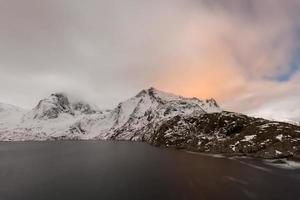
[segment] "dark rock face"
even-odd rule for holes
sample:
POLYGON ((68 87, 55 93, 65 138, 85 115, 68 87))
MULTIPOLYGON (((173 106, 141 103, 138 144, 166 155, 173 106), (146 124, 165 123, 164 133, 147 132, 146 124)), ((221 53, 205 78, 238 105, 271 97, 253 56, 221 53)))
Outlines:
POLYGON ((71 126, 69 130, 71 134, 77 133, 81 134, 85 134, 87 132, 83 129, 85 128, 82 128, 82 123, 81 122, 77 122, 71 126))
POLYGON ((63 94, 59 93, 54 93, 56 94, 52 94, 49 98, 41 100, 35 108, 34 107, 35 112, 34 119, 50 119, 57 118, 60 113, 67 113, 73 115, 74 115, 73 111, 70 105, 70 103, 67 97, 63 94))
POLYGON ((33 118, 36 119, 42 119, 44 120, 57 118, 60 114, 64 113, 66 114, 75 115, 75 111, 78 111, 79 114, 95 114, 97 111, 96 106, 91 106, 90 104, 82 102, 70 102, 67 96, 61 93, 55 93, 50 95, 50 97, 44 99, 39 102, 37 106, 33 109, 34 114, 33 118))
POLYGON ((215 113, 188 116, 177 116, 162 122, 158 125, 152 126, 151 135, 147 142, 154 145, 159 146, 181 148, 194 151, 212 153, 239 154, 250 155, 263 158, 300 157, 300 127, 285 123, 271 121, 263 119, 255 118, 240 114, 225 112, 215 113))
POLYGON ((215 99, 211 98, 212 99, 207 99, 206 102, 207 103, 211 106, 219 107, 219 106, 216 101, 215 99))
POLYGON ((92 107, 92 106, 86 103, 80 102, 75 102, 77 103, 73 103, 72 106, 75 111, 78 111, 84 114, 95 114, 97 111, 93 108, 92 107))

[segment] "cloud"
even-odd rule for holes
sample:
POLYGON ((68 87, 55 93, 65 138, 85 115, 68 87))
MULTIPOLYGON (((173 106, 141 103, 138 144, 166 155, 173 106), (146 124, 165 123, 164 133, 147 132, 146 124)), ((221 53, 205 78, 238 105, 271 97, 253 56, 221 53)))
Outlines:
MULTIPOLYGON (((90 100, 101 107, 113 107, 119 102, 133 95, 143 88, 152 86, 175 93, 202 98, 215 97, 225 109, 248 113, 256 112, 262 115, 265 109, 273 107, 279 102, 283 110, 288 110, 295 105, 291 102, 298 98, 300 82, 294 62, 300 47, 299 37, 300 29, 300 2, 296 0, 187 0, 158 0, 148 1, 144 0, 104 1, 88 0, 84 2, 77 0, 44 1, 32 0, 21 1, 17 0, 0 1, 0 89, 1 93, 0 101, 12 103, 26 107, 33 107, 39 99, 55 91, 69 91, 90 100), (286 73, 289 79, 283 82, 276 79, 286 73)), ((279 114, 284 118, 288 118, 283 114, 279 114)), ((290 115, 294 120, 298 117, 290 115)))
MULTIPOLYGON (((277 112, 275 108, 271 118, 281 119, 287 119, 288 113, 296 105, 289 99, 300 100, 296 94, 300 92, 299 81, 295 78, 284 83, 275 78, 283 74, 297 71, 298 66, 291 66, 295 59, 300 59, 293 57, 299 48, 299 26, 296 21, 300 18, 300 5, 298 1, 238 1, 236 6, 231 0, 225 4, 219 3, 225 1, 210 1, 208 5, 201 4, 202 12, 196 14, 183 30, 185 31, 183 35, 177 39, 182 46, 178 53, 170 63, 171 67, 166 70, 158 84, 167 89, 190 96, 207 97, 212 96, 220 100, 226 109, 249 113, 256 113, 262 116, 271 117, 272 109, 275 105, 280 104, 282 112, 277 112), (269 114, 267 116, 266 112, 267 106, 269 114)), ((290 118, 300 120, 300 114, 295 114, 290 118)))
POLYGON ((292 95, 290 94, 286 97, 279 97, 273 100, 271 100, 267 103, 263 104, 259 107, 254 109, 247 113, 250 115, 261 117, 269 119, 284 121, 299 121, 300 117, 300 109, 298 103, 300 98, 300 94, 296 94, 292 95))

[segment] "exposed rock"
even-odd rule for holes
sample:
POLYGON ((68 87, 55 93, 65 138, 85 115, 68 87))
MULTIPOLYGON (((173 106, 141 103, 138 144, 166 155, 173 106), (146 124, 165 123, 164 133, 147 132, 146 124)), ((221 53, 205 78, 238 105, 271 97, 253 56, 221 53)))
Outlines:
POLYGON ((51 119, 56 118, 58 117, 60 113, 67 113, 73 115, 74 115, 74 113, 70 105, 70 103, 66 95, 65 95, 61 93, 54 93, 48 98, 41 100, 38 104, 33 110, 33 118, 36 119, 51 119))
POLYGON ((96 114, 94 113, 99 112, 99 108, 98 110, 97 106, 92 105, 81 101, 73 103, 72 102, 72 107, 74 111, 77 111, 84 114, 96 114))
POLYGON ((182 148, 196 151, 213 153, 236 154, 243 154, 266 158, 277 158, 299 156, 300 154, 300 127, 291 124, 271 121, 258 118, 249 117, 245 115, 226 112, 222 112, 220 113, 210 113, 194 116, 177 116, 163 122, 162 122, 152 130, 152 134, 148 142, 154 145, 159 146, 182 148))

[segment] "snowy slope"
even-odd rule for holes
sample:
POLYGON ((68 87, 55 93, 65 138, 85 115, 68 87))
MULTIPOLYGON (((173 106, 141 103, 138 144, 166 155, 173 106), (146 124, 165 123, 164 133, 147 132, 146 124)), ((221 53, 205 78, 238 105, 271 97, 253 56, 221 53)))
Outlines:
POLYGON ((22 117, 26 111, 26 110, 12 105, 0 103, 0 131, 8 130, 17 126, 20 122, 22 117))

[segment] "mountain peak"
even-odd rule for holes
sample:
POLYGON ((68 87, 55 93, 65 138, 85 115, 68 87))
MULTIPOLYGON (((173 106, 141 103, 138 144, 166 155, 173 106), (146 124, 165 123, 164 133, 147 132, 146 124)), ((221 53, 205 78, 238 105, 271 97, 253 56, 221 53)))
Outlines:
POLYGON ((156 92, 165 92, 160 90, 159 90, 153 87, 151 87, 146 90, 151 93, 156 92))
POLYGON ((90 104, 84 101, 74 101, 76 102, 72 102, 71 105, 74 111, 78 111, 79 113, 88 114, 94 114, 99 111, 101 110, 98 108, 99 107, 93 104, 90 104))
POLYGON ((67 113, 72 115, 74 114, 71 107, 68 97, 63 93, 53 93, 47 98, 40 100, 38 104, 33 110, 34 114, 33 118, 36 119, 36 118, 41 119, 50 119, 57 118, 60 113, 67 113))
POLYGON ((66 94, 62 92, 55 92, 57 93, 53 93, 49 96, 51 97, 62 98, 68 98, 66 94))
POLYGON ((152 95, 157 92, 163 92, 161 91, 160 91, 153 87, 151 87, 147 89, 144 89, 137 94, 136 97, 140 97, 146 95, 152 95))
POLYGON ((185 99, 181 96, 177 95, 167 92, 157 89, 153 87, 150 87, 150 88, 142 90, 142 91, 138 93, 135 97, 140 97, 147 96, 153 99, 155 99, 161 101, 168 101, 185 99))
POLYGON ((205 100, 206 102, 207 103, 211 106, 219 107, 219 106, 215 99, 213 98, 209 98, 211 99, 207 99, 205 100))
POLYGON ((134 97, 138 97, 149 96, 154 99, 159 100, 162 102, 176 101, 181 100, 185 100, 197 102, 202 102, 203 104, 207 104, 207 106, 212 107, 220 108, 220 107, 215 99, 211 98, 204 100, 202 100, 196 97, 190 97, 192 98, 186 97, 163 91, 153 87, 151 87, 149 88, 141 91, 134 97))
POLYGON ((50 96, 39 101, 38 105, 34 108, 32 112, 34 113, 33 116, 34 119, 51 119, 56 118, 61 114, 63 113, 71 115, 90 114, 94 114, 98 112, 100 112, 100 110, 96 105, 90 104, 83 100, 79 100, 71 97, 66 94, 67 93, 58 92, 56 93, 52 93, 50 96))

